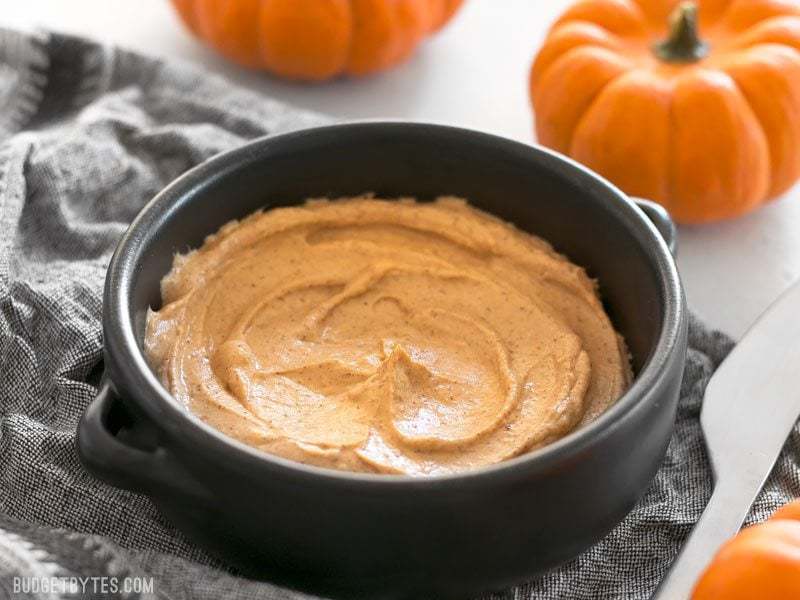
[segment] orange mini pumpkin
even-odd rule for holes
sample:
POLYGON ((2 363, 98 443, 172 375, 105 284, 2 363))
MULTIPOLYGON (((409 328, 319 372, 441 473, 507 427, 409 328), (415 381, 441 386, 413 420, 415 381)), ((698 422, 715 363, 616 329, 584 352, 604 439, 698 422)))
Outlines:
POLYGON ((191 31, 228 58, 245 66, 264 69, 284 77, 303 80, 322 80, 341 75, 363 75, 386 69, 406 59, 424 37, 442 27, 458 9, 463 0, 173 0, 173 4, 191 31))
POLYGON ((724 545, 701 577, 693 593, 692 600, 751 600, 756 599, 787 600, 800 598, 800 501, 795 501, 778 510, 767 522, 746 528, 724 545))
POLYGON ((705 0, 679 3, 673 0, 583 0, 574 5, 554 24, 531 69, 530 88, 539 142, 571 156, 604 175, 629 194, 653 199, 666 207, 678 221, 690 224, 740 216, 789 188, 800 177, 800 4, 795 0, 705 0))

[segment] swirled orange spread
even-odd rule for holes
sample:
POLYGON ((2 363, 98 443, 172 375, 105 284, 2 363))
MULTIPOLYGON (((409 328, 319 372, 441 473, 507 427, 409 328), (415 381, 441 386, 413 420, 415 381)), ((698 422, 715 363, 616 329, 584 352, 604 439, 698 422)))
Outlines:
POLYGON ((303 206, 273 209, 226 225, 198 250, 177 257, 162 284, 163 308, 148 315, 145 351, 170 394, 207 423, 248 445, 295 461, 343 470, 420 475, 456 472, 503 461, 551 442, 601 414, 625 391, 631 378, 626 348, 604 312, 593 281, 546 242, 451 197, 427 203, 359 198, 309 201, 303 206))

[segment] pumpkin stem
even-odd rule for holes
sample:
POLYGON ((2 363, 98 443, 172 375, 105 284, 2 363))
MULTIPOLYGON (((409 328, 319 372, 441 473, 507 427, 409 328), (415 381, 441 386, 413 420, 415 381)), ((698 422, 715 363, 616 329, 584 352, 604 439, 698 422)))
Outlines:
POLYGON ((680 63, 689 63, 699 61, 707 55, 709 50, 709 45, 701 40, 698 33, 697 6, 696 1, 684 1, 677 6, 670 18, 670 33, 667 39, 654 45, 653 50, 657 57, 667 62, 680 63))

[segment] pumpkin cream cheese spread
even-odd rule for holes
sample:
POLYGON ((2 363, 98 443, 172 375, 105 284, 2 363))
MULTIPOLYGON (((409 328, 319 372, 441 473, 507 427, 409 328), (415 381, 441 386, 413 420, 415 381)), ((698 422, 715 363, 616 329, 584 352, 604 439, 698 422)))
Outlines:
POLYGON ((198 250, 177 257, 162 284, 163 308, 148 315, 145 352, 171 395, 208 424, 248 445, 295 461, 343 470, 420 475, 450 473, 503 461, 556 440, 605 411, 627 389, 631 376, 626 347, 605 313, 591 278, 546 243, 454 198, 440 198, 436 202, 384 201, 367 196, 340 200, 309 200, 304 206, 274 209, 226 225, 198 250))

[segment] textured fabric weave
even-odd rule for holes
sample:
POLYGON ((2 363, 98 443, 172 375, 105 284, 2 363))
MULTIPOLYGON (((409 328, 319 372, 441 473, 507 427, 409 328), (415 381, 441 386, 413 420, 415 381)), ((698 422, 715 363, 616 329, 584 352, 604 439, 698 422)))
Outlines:
MULTIPOLYGON (((191 545, 161 517, 147 498, 107 486, 82 470, 73 440, 80 415, 93 398, 102 368, 100 313, 105 270, 117 240, 144 203, 179 174, 214 155, 256 137, 325 122, 322 117, 286 107, 186 65, 164 62, 62 35, 25 35, 0 29, 0 598, 12 597, 15 576, 140 576, 154 579, 154 592, 126 597, 237 599, 306 597, 265 583, 249 581, 229 575, 201 550, 191 545)), ((613 533, 579 558, 539 580, 490 598, 646 598, 655 586, 710 495, 711 480, 702 445, 698 416, 703 390, 711 373, 731 347, 731 340, 693 320, 689 354, 676 429, 665 463, 643 500, 613 533)), ((750 519, 761 519, 779 504, 799 493, 798 435, 795 431, 750 519)), ((78 597, 68 593, 42 597, 78 597)))

